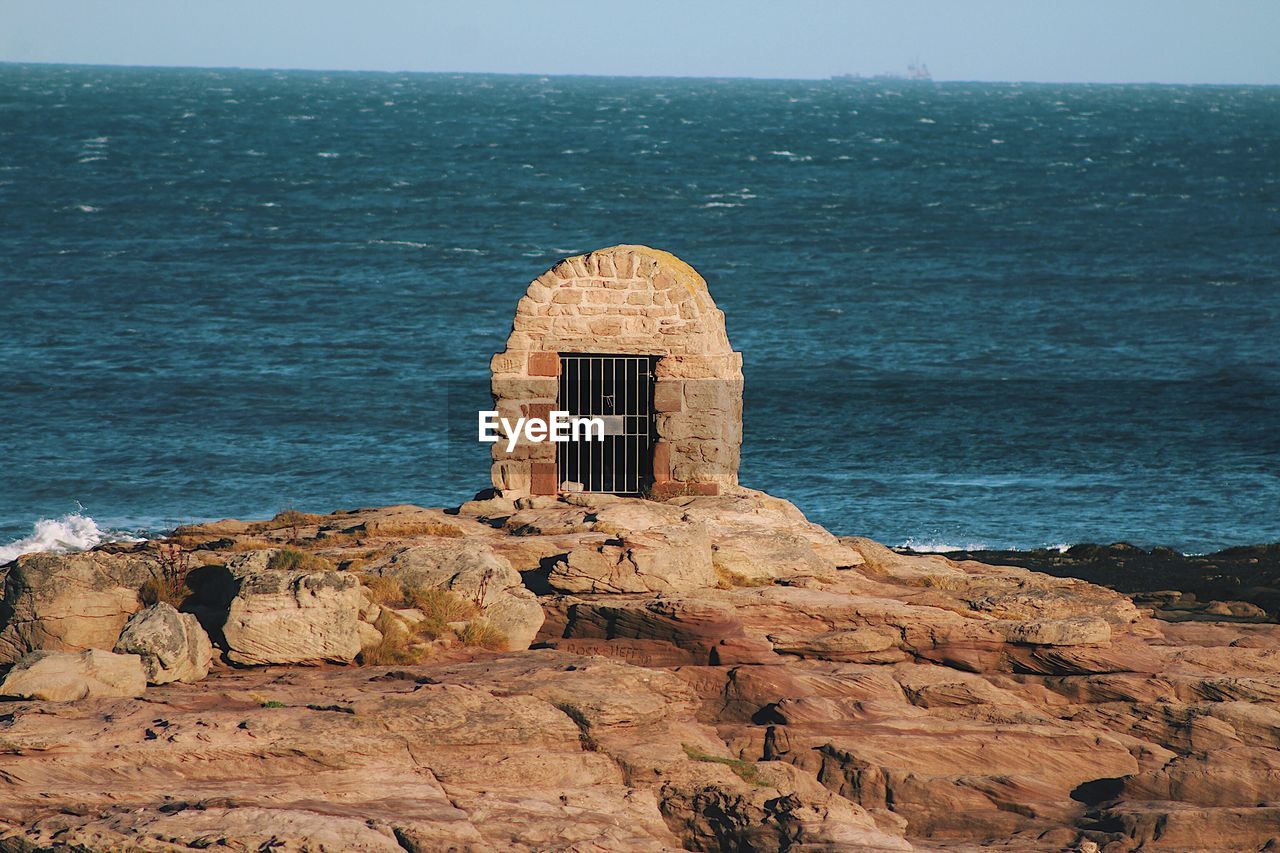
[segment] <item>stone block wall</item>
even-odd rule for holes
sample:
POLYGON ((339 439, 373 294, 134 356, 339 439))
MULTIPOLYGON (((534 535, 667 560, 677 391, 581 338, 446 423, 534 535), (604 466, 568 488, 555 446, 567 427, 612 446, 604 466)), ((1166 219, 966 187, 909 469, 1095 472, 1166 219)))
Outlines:
MULTIPOLYGON (((656 498, 682 494, 713 494, 736 484, 742 434, 742 358, 728 343, 723 314, 714 304, 704 280, 694 269, 671 254, 642 246, 617 246, 564 260, 532 282, 519 302, 506 349, 491 360, 492 390, 501 417, 542 416, 556 404, 560 353, 636 354, 657 356, 653 394, 658 442, 654 449, 654 481, 651 492, 656 498)), ((521 442, 508 454, 505 442, 493 445, 492 484, 506 496, 556 493, 555 444, 521 442)))

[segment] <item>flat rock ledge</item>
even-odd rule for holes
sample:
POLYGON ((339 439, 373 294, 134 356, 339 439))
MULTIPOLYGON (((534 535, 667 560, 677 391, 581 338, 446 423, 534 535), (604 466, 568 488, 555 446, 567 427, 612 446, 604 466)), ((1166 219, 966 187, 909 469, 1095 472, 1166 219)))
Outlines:
POLYGON ((1280 625, 1264 622, 1168 621, 1115 591, 1083 581, 934 555, 902 555, 862 537, 834 537, 785 501, 744 489, 656 502, 585 494, 511 502, 487 496, 451 510, 403 506, 184 526, 167 539, 67 555, 26 555, 1 568, 0 669, 0 851, 57 849, 506 850, 1259 850, 1280 848, 1280 625))

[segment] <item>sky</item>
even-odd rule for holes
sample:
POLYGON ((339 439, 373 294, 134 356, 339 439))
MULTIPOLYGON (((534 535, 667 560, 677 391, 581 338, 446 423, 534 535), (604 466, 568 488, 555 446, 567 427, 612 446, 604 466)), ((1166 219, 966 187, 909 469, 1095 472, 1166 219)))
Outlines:
POLYGON ((664 76, 821 78, 840 73, 902 72, 918 56, 939 80, 1230 83, 1280 84, 1280 0, 741 0, 293 0, 0 0, 0 61, 135 65, 664 76))

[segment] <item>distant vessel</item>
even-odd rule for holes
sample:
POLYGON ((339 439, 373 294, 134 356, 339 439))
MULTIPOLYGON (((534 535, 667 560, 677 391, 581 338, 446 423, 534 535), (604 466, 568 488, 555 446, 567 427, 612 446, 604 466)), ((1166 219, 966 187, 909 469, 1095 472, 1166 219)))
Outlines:
POLYGON ((831 76, 830 80, 862 80, 867 79, 881 81, 905 81, 932 82, 932 76, 926 64, 918 60, 907 65, 907 74, 891 73, 884 73, 866 77, 858 73, 849 73, 831 76))
POLYGON ((910 80, 931 82, 932 78, 931 74, 926 64, 918 61, 908 65, 907 79, 910 80))

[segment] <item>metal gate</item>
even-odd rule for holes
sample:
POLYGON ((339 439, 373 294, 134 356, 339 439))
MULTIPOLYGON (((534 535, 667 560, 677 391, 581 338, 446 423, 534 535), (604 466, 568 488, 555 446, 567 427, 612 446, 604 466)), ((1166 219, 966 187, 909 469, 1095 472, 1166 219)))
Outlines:
POLYGON ((640 494, 652 479, 652 447, 654 440, 653 397, 653 372, 656 356, 581 354, 561 354, 557 408, 574 417, 599 417, 606 422, 604 440, 578 440, 556 444, 558 482, 581 483, 584 491, 632 495, 640 494))

